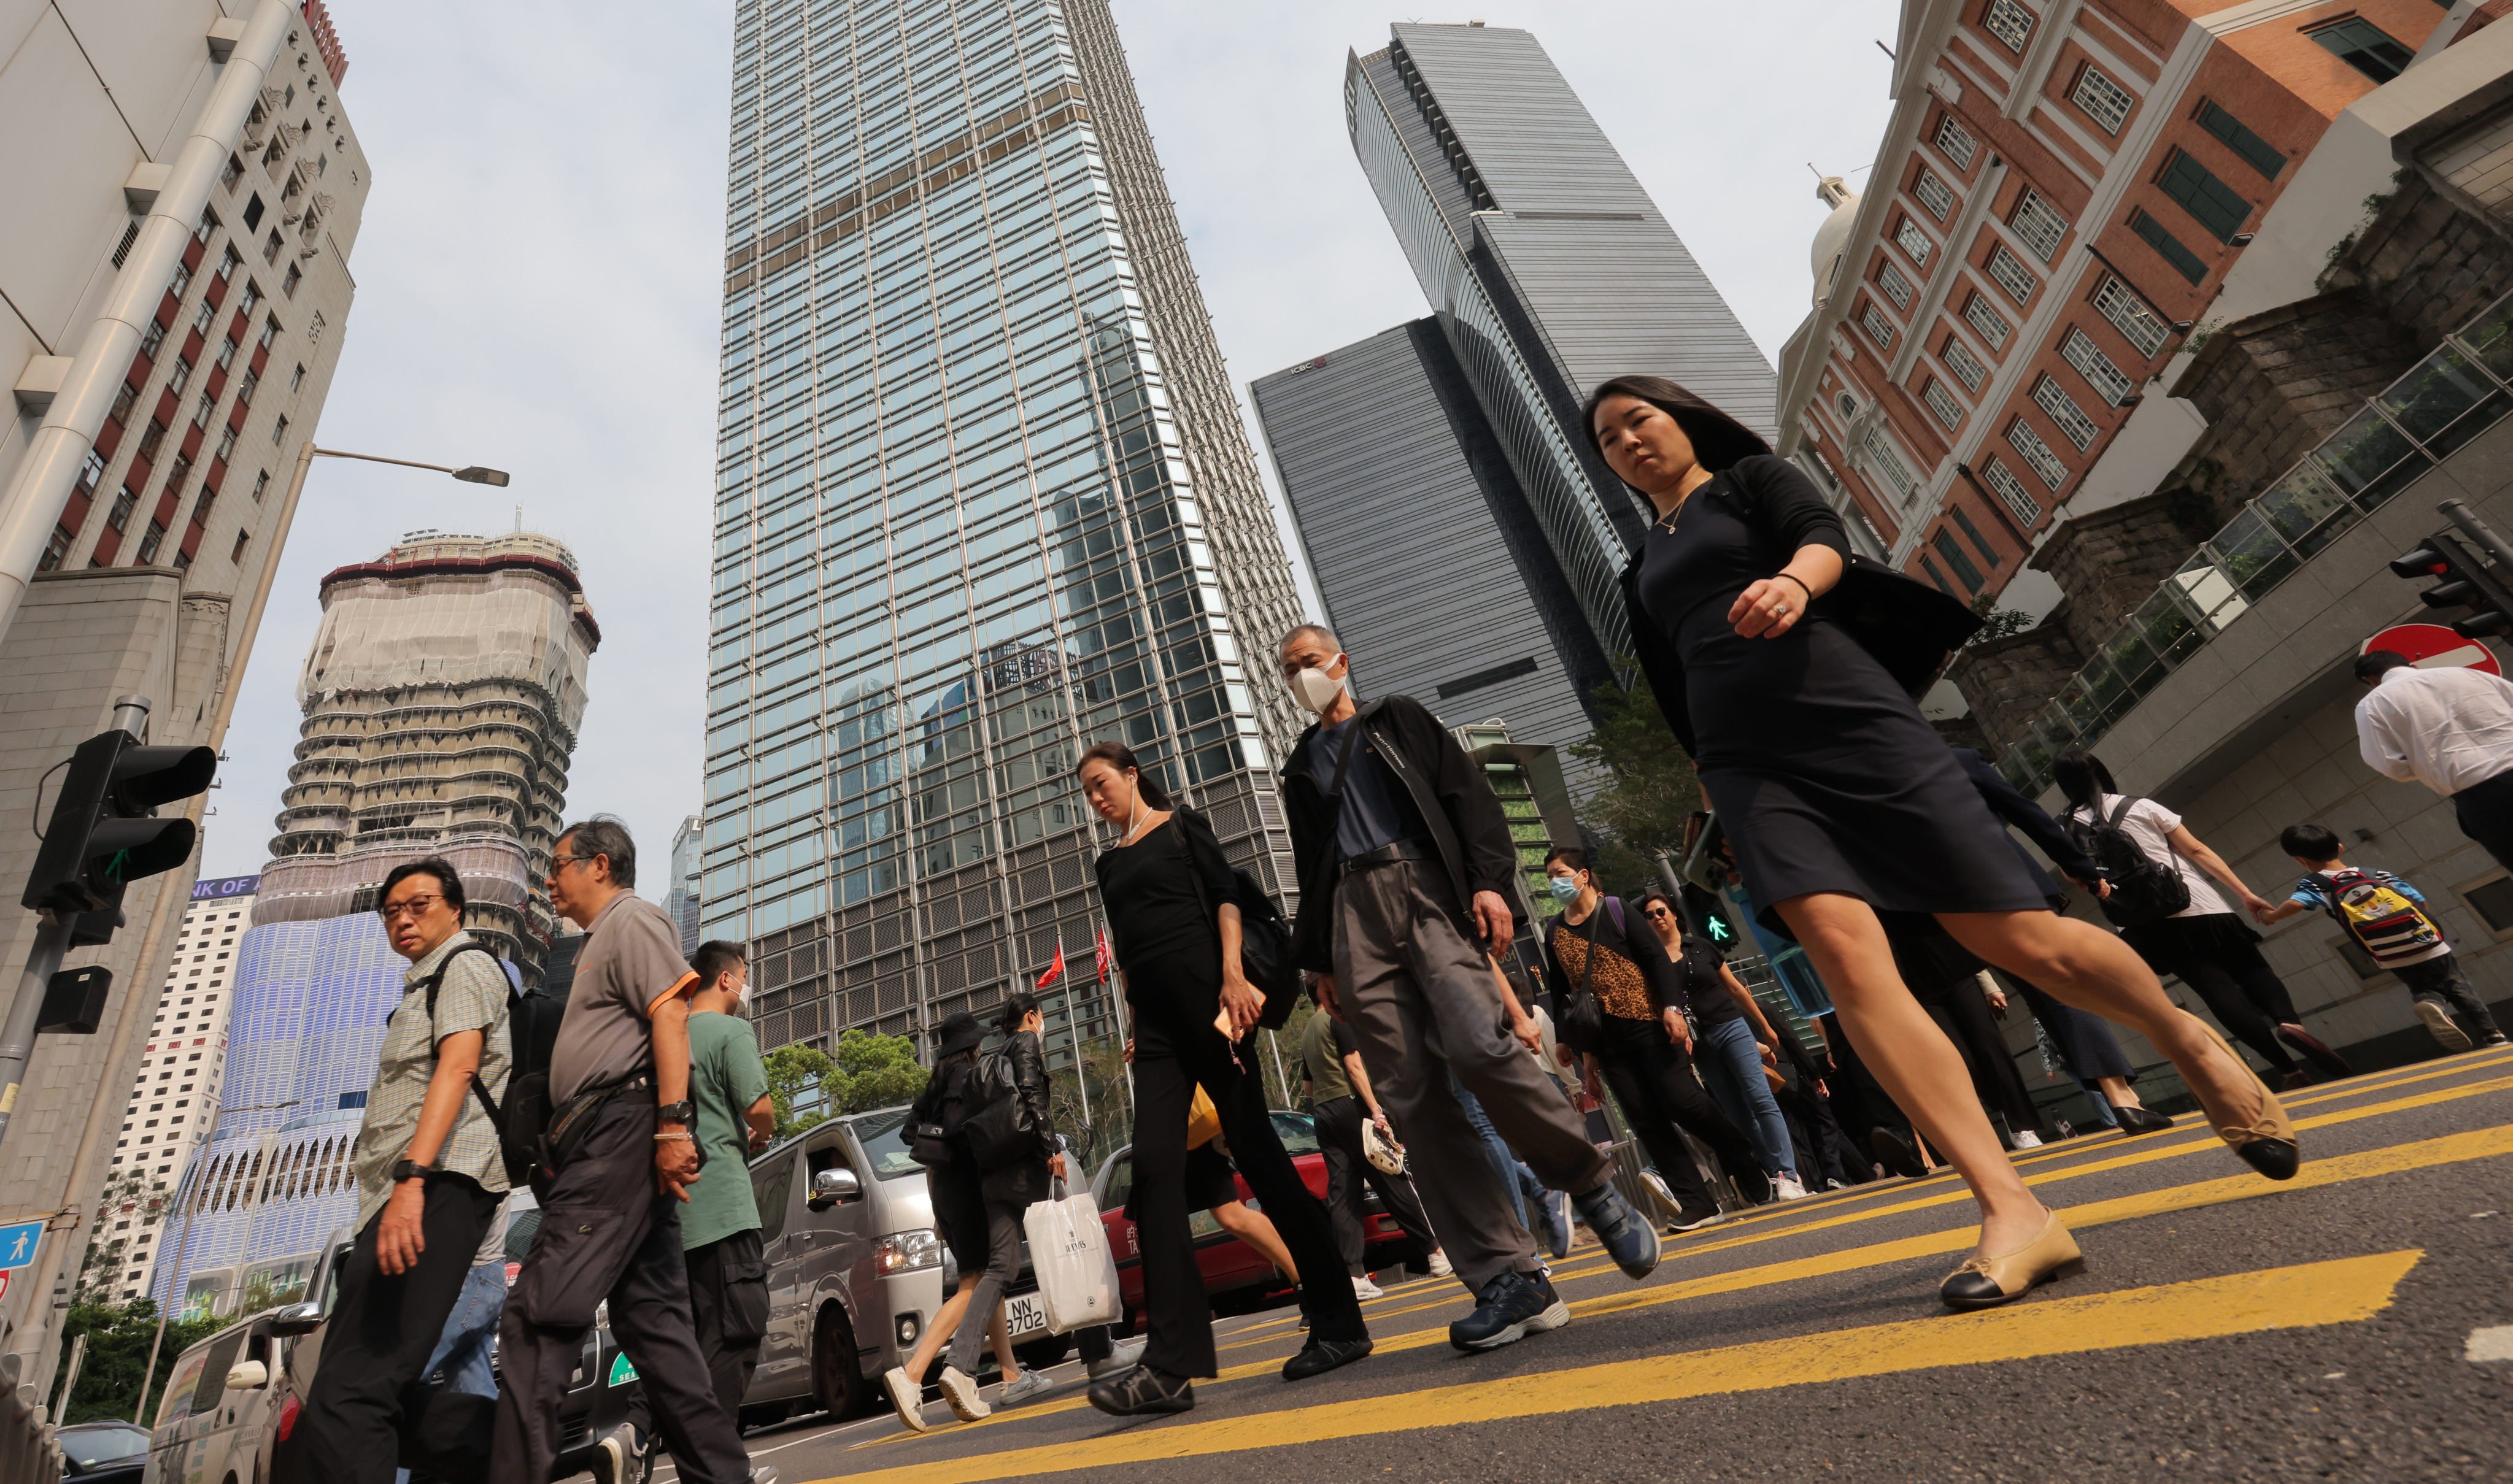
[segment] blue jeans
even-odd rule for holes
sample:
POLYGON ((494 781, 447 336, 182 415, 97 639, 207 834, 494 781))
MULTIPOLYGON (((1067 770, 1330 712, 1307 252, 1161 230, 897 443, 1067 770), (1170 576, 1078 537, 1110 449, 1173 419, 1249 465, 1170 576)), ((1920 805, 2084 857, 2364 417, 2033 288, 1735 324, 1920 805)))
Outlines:
POLYGON ((1740 1016, 1704 1031, 1695 1038, 1695 1063, 1705 1084, 1732 1123, 1746 1135, 1765 1164, 1765 1172, 1795 1174, 1797 1166, 1785 1122, 1765 1075, 1756 1038, 1747 1021, 1740 1016))
MULTIPOLYGON (((436 1346, 420 1375, 420 1386, 496 1400, 499 1392, 492 1365, 492 1344, 500 1320, 507 1287, 503 1262, 474 1266, 469 1269, 436 1346)), ((398 1484, 409 1484, 410 1469, 397 1470, 398 1484)))
POLYGON ((1541 1181, 1518 1158, 1497 1133, 1480 1104, 1466 1088, 1453 1077, 1453 1091, 1468 1121, 1484 1142, 1485 1148, 1521 1226, 1534 1233, 1537 1229, 1531 1224, 1530 1201, 1540 1211, 1547 1192, 1541 1181))

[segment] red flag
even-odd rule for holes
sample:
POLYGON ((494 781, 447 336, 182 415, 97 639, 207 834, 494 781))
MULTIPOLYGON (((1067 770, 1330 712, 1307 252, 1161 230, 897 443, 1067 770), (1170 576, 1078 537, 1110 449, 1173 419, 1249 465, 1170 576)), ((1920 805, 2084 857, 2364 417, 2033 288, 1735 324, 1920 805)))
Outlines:
POLYGON ((1041 990, 1047 989, 1058 980, 1064 972, 1065 966, 1064 957, 1059 941, 1053 962, 1036 982, 1035 988, 1041 990))
POLYGON ((1104 987, 1108 981, 1113 967, 1113 956, 1103 927, 1097 933, 1096 960, 1098 982, 1104 987))

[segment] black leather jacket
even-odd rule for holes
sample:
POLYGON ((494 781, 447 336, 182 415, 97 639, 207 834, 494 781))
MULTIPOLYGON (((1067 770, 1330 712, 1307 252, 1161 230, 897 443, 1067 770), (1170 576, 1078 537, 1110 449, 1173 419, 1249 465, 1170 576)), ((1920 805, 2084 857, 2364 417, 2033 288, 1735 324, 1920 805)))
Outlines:
POLYGON ((1041 1140, 1035 1157, 1024 1157, 985 1174, 980 1185, 984 1198, 991 1202, 1022 1205, 1050 1197, 1052 1181, 1047 1161, 1057 1150, 1051 1113, 1050 1083, 1039 1036, 1020 1031, 1008 1039, 1003 1053, 1010 1061, 1020 1101, 1041 1140))

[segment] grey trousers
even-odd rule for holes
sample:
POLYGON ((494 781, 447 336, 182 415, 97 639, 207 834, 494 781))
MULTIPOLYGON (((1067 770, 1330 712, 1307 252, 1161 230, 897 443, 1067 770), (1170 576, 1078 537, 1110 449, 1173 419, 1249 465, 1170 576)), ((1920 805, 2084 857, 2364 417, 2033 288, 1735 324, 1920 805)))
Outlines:
POLYGON ((948 1348, 946 1363, 973 1378, 977 1371, 995 1310, 1010 1284, 1018 1276, 1025 1208, 989 1200, 985 1205, 988 1228, 989 1256, 987 1266, 971 1296, 970 1303, 948 1348))
POLYGON ((1540 1267, 1536 1240, 1517 1216, 1478 1132, 1452 1092, 1452 1074, 1478 1100, 1499 1135, 1548 1188, 1583 1194, 1608 1181, 1611 1166, 1554 1084, 1509 1034, 1490 962, 1460 932, 1452 889, 1437 865, 1401 861, 1349 875, 1336 889, 1334 949, 1338 997, 1380 1103, 1409 1151, 1416 1189, 1458 1276, 1475 1292, 1503 1271, 1533 1272, 1540 1267))

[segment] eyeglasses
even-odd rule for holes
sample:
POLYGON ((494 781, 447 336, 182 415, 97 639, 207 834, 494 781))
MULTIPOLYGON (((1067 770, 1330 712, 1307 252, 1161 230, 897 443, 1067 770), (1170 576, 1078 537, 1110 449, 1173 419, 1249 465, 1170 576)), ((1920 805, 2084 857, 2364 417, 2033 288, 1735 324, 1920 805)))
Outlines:
POLYGON ((579 857, 568 855, 553 855, 550 864, 550 870, 553 875, 570 865, 584 864, 603 857, 579 857))
POLYGON ((400 902, 379 907, 380 917, 388 922, 400 918, 406 917, 416 919, 446 899, 442 896, 421 894, 409 897, 400 902))
POLYGON ((1656 907, 1646 909, 1646 916, 1655 918, 1664 919, 1671 916, 1665 909, 1656 907))

